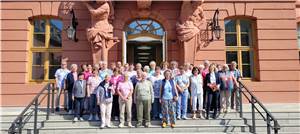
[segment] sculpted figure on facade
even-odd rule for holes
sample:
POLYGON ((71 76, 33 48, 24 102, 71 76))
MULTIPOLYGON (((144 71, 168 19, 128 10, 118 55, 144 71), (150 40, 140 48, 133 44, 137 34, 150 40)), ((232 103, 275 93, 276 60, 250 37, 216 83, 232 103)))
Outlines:
POLYGON ((198 42, 199 40, 200 42, 200 29, 202 25, 207 23, 206 22, 202 6, 204 0, 201 0, 197 1, 192 0, 188 1, 183 1, 181 7, 181 11, 179 20, 176 25, 177 36, 179 40, 180 41, 185 42, 191 40, 191 39, 196 37, 198 42))
POLYGON ((113 37, 113 27, 111 23, 110 22, 113 18, 113 7, 111 2, 104 0, 106 1, 99 1, 93 2, 91 5, 91 2, 85 2, 85 4, 89 11, 91 15, 91 27, 87 29, 87 38, 91 45, 93 56, 94 63, 96 62, 103 61, 107 61, 108 59, 108 51, 109 45, 113 44, 113 41, 116 41, 116 38, 113 37))

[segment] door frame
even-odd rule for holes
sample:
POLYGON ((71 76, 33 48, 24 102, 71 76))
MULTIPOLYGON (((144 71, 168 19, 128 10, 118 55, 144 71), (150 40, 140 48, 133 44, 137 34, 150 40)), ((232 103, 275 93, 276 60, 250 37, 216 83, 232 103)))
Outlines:
MULTIPOLYGON (((123 65, 125 63, 127 63, 127 40, 126 33, 124 30, 122 33, 122 61, 123 65)), ((162 61, 167 61, 167 34, 168 33, 164 32, 163 37, 161 41, 162 47, 162 61)))

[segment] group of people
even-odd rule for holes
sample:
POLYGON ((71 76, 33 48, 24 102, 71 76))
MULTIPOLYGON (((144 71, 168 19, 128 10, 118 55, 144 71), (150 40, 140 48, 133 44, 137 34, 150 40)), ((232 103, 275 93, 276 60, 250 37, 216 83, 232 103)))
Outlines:
POLYGON ((72 64, 69 71, 66 62, 62 62, 61 67, 55 72, 57 90, 56 97, 56 111, 60 111, 60 96, 64 91, 64 102, 65 110, 70 114, 74 114, 74 121, 82 120, 83 113, 91 114, 88 120, 101 120, 101 128, 111 127, 111 116, 115 120, 120 120, 119 127, 125 127, 125 115, 127 120, 127 127, 133 127, 131 123, 132 119, 137 121, 136 127, 144 126, 149 128, 151 119, 161 119, 163 128, 169 124, 172 128, 175 127, 176 120, 184 119, 188 119, 188 110, 190 110, 192 119, 202 118, 211 119, 210 111, 213 111, 212 118, 216 118, 218 112, 227 112, 239 105, 238 96, 238 81, 242 76, 238 69, 235 61, 231 62, 230 67, 226 64, 222 65, 211 63, 206 59, 204 63, 198 66, 192 64, 186 63, 182 66, 178 66, 177 61, 166 62, 162 62, 161 67, 156 65, 156 61, 152 61, 143 67, 140 63, 135 64, 122 64, 121 62, 111 63, 109 68, 106 61, 102 61, 98 64, 83 64, 79 70, 77 64, 72 64))

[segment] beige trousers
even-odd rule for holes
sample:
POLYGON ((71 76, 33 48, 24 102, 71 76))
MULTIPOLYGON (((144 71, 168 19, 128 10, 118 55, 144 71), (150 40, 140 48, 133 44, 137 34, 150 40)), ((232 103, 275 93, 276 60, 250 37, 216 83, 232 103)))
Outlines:
POLYGON ((125 120, 124 115, 125 117, 125 110, 126 108, 127 118, 127 122, 130 123, 131 123, 131 116, 132 102, 132 98, 131 96, 127 102, 126 100, 126 102, 121 99, 121 97, 119 97, 119 101, 120 117, 120 123, 124 125, 125 120))

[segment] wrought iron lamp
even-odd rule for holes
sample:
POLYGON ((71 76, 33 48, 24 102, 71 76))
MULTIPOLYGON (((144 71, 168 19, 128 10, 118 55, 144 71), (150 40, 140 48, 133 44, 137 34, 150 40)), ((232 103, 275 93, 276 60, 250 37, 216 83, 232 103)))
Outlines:
POLYGON ((223 29, 222 30, 219 24, 219 20, 218 17, 219 13, 219 9, 216 9, 212 20, 208 25, 210 28, 211 33, 211 37, 210 41, 213 41, 214 39, 214 37, 219 40, 221 37, 221 31, 222 33, 223 29))
POLYGON ((78 40, 76 36, 76 31, 78 23, 78 21, 76 17, 75 18, 75 13, 73 9, 70 11, 70 14, 72 14, 72 18, 70 26, 68 26, 67 30, 66 28, 67 35, 69 39, 74 41, 77 42, 78 40))

